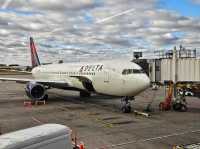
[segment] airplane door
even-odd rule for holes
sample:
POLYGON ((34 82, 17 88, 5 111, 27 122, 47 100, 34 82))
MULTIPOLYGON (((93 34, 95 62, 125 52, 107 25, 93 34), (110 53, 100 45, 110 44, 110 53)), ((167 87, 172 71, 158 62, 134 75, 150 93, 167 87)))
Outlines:
POLYGON ((109 83, 110 79, 109 72, 108 71, 104 71, 104 83, 109 83))

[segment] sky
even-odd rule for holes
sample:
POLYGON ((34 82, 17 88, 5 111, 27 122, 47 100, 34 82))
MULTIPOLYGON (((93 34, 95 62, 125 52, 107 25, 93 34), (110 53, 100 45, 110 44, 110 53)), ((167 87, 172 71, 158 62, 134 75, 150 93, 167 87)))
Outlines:
POLYGON ((133 51, 137 50, 144 51, 147 55, 152 56, 155 50, 165 50, 170 49, 176 46, 182 45, 187 48, 200 50, 200 0, 0 0, 0 63, 10 64, 15 63, 23 65, 30 65, 29 39, 30 35, 34 38, 40 59, 43 63, 50 62, 57 62, 62 58, 65 62, 84 61, 97 61, 107 59, 131 59, 133 51))

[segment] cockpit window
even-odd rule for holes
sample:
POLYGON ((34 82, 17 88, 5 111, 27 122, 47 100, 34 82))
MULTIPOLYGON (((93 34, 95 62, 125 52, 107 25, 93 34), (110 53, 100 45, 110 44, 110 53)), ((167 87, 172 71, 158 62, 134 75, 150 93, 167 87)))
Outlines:
POLYGON ((134 74, 138 74, 143 73, 145 72, 141 69, 124 69, 122 72, 123 75, 134 74))

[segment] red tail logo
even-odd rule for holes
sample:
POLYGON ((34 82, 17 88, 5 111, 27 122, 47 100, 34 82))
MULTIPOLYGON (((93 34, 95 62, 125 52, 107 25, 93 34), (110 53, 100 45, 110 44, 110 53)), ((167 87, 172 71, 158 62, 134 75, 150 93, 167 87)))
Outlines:
POLYGON ((31 54, 31 58, 32 66, 33 68, 40 65, 40 63, 36 49, 34 42, 32 37, 30 37, 30 44, 31 54))

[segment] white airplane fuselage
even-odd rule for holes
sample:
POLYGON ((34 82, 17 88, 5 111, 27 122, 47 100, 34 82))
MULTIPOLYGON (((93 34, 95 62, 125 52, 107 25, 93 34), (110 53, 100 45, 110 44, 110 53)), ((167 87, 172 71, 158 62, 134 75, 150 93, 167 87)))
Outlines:
POLYGON ((141 67, 136 64, 132 62, 116 61, 103 61, 105 62, 87 63, 67 63, 59 64, 41 65, 33 69, 32 72, 33 77, 37 80, 43 79, 48 80, 52 80, 65 81, 69 82, 70 86, 82 90, 88 91, 88 90, 79 79, 81 78, 85 78, 91 81, 93 87, 95 92, 101 94, 117 96, 134 96, 143 91, 149 87, 150 81, 147 75, 142 71, 141 67))
POLYGON ((130 100, 134 99, 134 95, 135 96, 149 87, 150 81, 147 75, 145 74, 140 66, 132 62, 124 61, 107 61, 88 63, 67 63, 57 64, 41 65, 34 42, 32 37, 30 37, 31 62, 33 67, 32 74, 33 78, 29 79, 27 78, 12 78, 0 77, 0 80, 5 81, 15 81, 19 83, 26 83, 25 91, 27 95, 32 101, 47 100, 48 98, 47 90, 51 88, 80 91, 80 97, 89 97, 93 92, 95 93, 107 95, 118 96, 123 97, 121 100, 121 108, 122 112, 127 113, 131 112, 131 107, 130 100))

